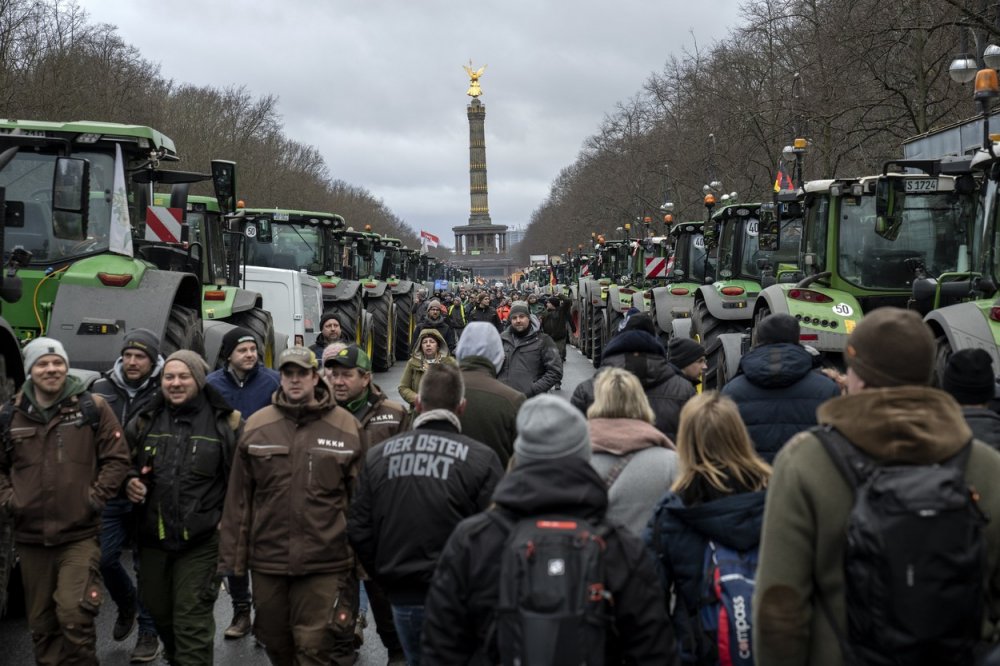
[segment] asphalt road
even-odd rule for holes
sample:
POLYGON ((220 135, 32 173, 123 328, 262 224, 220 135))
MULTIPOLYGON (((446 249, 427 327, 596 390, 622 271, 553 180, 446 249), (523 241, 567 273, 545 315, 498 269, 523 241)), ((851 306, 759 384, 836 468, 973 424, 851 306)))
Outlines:
MULTIPOLYGON (((215 608, 216 635, 215 644, 215 663, 225 666, 266 666, 269 662, 263 649, 257 648, 252 637, 236 640, 224 640, 223 633, 232 618, 231 603, 228 593, 222 590, 215 608)), ((30 635, 24 617, 0 619, 0 664, 7 666, 27 666, 33 663, 30 635)), ((121 643, 112 640, 111 635, 116 613, 113 602, 108 598, 98 617, 98 656, 101 663, 111 666, 128 664, 136 636, 135 632, 121 643)), ((578 383, 592 377, 594 370, 590 361, 571 345, 568 349, 561 390, 555 393, 569 399, 578 383)), ((365 639, 357 664, 364 665, 386 664, 386 652, 376 634, 371 613, 365 639)), ((398 360, 390 371, 376 374, 375 381, 391 398, 399 400, 397 387, 406 363, 398 360)), ((162 660, 153 663, 165 664, 162 660)))

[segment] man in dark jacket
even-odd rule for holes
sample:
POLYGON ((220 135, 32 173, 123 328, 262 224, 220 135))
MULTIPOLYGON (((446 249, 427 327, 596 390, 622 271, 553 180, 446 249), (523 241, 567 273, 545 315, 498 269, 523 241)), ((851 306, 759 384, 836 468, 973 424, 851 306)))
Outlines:
POLYGON ((138 506, 138 533, 140 569, 139 593, 144 605, 149 609, 164 647, 166 661, 181 664, 212 664, 215 629, 213 609, 219 590, 219 579, 215 577, 218 558, 218 531, 234 449, 241 427, 240 413, 232 409, 206 381, 207 364, 197 353, 182 349, 168 356, 163 369, 160 394, 126 425, 126 436, 131 447, 135 467, 126 486, 127 497, 138 506))
MULTIPOLYGON (((101 547, 100 569, 106 587, 117 608, 117 617, 113 630, 113 638, 117 641, 123 640, 130 634, 138 616, 139 636, 130 658, 133 663, 154 661, 159 653, 159 642, 154 623, 148 611, 138 601, 136 588, 121 561, 122 550, 131 540, 133 504, 120 492, 108 502, 102 514, 100 539, 101 547)), ((120 358, 92 387, 92 392, 105 398, 121 424, 125 424, 160 392, 160 375, 165 361, 159 353, 160 342, 158 336, 151 330, 140 328, 131 331, 125 336, 120 358)))
POLYGON ((789 314, 775 313, 761 320, 755 328, 753 348, 741 359, 739 373, 723 387, 722 393, 735 401, 758 454, 770 464, 784 444, 794 435, 816 425, 816 410, 824 401, 840 396, 840 390, 830 378, 813 370, 812 355, 799 344, 799 323, 789 314))
MULTIPOLYGON (((108 501, 116 496, 129 468, 128 450, 116 417, 102 396, 88 394, 80 381, 68 375, 69 361, 61 342, 41 336, 31 341, 23 350, 26 381, 12 402, 2 406, 6 432, 0 442, 0 520, 13 522, 13 536, 20 556, 28 624, 32 635, 36 663, 48 666, 67 664, 97 664, 95 622, 103 596, 98 568, 100 553, 98 538, 101 512, 108 501)), ((0 662, 14 658, 8 653, 0 662)))
POLYGON ((483 292, 476 297, 475 307, 471 308, 469 315, 469 322, 485 322, 492 325, 497 329, 498 333, 503 329, 498 315, 488 292, 483 292))
MULTIPOLYGON (((409 427, 410 419, 407 409, 401 403, 390 400, 372 380, 372 368, 371 361, 367 354, 355 345, 351 345, 328 357, 325 362, 328 372, 327 376, 337 404, 350 412, 356 419, 367 437, 369 447, 395 436, 409 427)), ((377 581, 367 578, 363 583, 368 600, 371 604, 378 634, 390 657, 390 661, 395 658, 402 660, 402 646, 396 631, 389 602, 377 581)), ((367 600, 362 596, 357 621, 354 644, 358 649, 363 644, 364 630, 367 625, 367 600)))
MULTIPOLYGON (((618 367, 629 371, 639 378, 656 417, 655 426, 668 437, 674 440, 678 428, 680 409, 696 392, 693 384, 686 378, 677 373, 667 360, 666 351, 656 337, 653 323, 648 315, 642 313, 631 316, 625 329, 614 337, 608 344, 602 356, 601 367, 618 367)), ((584 414, 594 400, 593 377, 578 385, 572 397, 572 403, 584 414)))
POLYGON ((965 349, 953 353, 949 359, 942 380, 942 388, 954 397, 962 408, 963 415, 974 436, 997 449, 1000 449, 1000 415, 988 407, 996 392, 996 381, 990 354, 982 349, 965 349))
POLYGON ((541 317, 541 323, 542 331, 549 335, 555 342, 559 351, 561 360, 565 363, 566 355, 566 347, 569 331, 572 302, 568 297, 552 296, 545 302, 545 310, 541 317))
MULTIPOLYGON (((258 353, 258 342, 251 330, 241 327, 234 327, 223 336, 220 356, 225 362, 224 367, 211 372, 207 378, 207 383, 218 391, 225 401, 245 419, 271 403, 272 395, 280 383, 279 373, 262 365, 258 353)), ((233 608, 233 618, 223 637, 230 639, 242 638, 249 633, 251 626, 251 612, 252 600, 249 577, 244 576, 230 576, 227 581, 233 608)))
POLYGON ((487 445, 496 452, 505 469, 513 451, 513 445, 516 435, 516 415, 525 400, 524 394, 497 380, 496 376, 504 362, 504 352, 500 335, 492 325, 484 322, 472 322, 467 327, 455 351, 455 356, 459 362, 465 386, 466 409, 460 415, 463 434, 487 445))
MULTIPOLYGON (((526 401, 519 413, 514 469, 499 483, 493 496, 494 508, 462 521, 454 530, 441 555, 427 597, 422 649, 425 664, 500 664, 500 648, 493 632, 499 595, 501 561, 511 524, 525 518, 553 514, 579 517, 595 524, 603 523, 608 501, 604 482, 589 463, 591 443, 583 416, 563 399, 545 394, 526 401)), ((622 528, 607 526, 604 588, 612 596, 608 610, 613 630, 607 630, 605 664, 661 665, 677 663, 674 639, 652 562, 640 541, 622 528)))
POLYGON ((667 358, 676 373, 688 380, 695 388, 701 383, 703 375, 708 369, 705 349, 701 344, 690 338, 674 337, 669 340, 667 351, 667 358))
POLYGON ((424 616, 424 600, 439 554, 452 530, 461 520, 486 508, 497 482, 503 474, 498 457, 486 446, 461 434, 459 415, 465 407, 461 372, 452 367, 436 364, 430 367, 421 382, 414 429, 387 440, 370 450, 361 473, 357 495, 352 504, 348 522, 348 530, 352 544, 366 570, 375 577, 388 594, 396 627, 410 666, 420 666, 420 639, 424 616))
POLYGON ((430 300, 427 305, 426 313, 422 319, 418 321, 412 340, 419 340, 421 331, 425 328, 434 328, 441 334, 448 346, 448 349, 454 349, 456 344, 455 334, 451 326, 445 313, 446 309, 439 300, 435 298, 430 300))
POLYGON ((314 352, 301 346, 286 349, 278 359, 282 383, 271 405, 252 415, 239 442, 222 519, 219 573, 253 574, 256 612, 254 630, 274 664, 345 665, 355 663, 352 643, 357 605, 357 583, 345 527, 348 504, 367 442, 356 420, 345 410, 337 406, 328 387, 319 374, 314 352))
POLYGON ((546 392, 560 384, 563 373, 562 363, 554 341, 546 334, 541 332, 538 320, 530 315, 527 303, 523 301, 517 301, 512 304, 509 317, 510 325, 501 335, 505 357, 505 361, 497 376, 500 381, 530 397, 546 392))

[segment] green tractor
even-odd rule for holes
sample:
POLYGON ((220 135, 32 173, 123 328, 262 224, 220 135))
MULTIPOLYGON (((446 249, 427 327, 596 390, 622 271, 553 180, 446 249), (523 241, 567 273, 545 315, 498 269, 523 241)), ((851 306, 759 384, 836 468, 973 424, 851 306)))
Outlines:
POLYGON ((375 273, 386 285, 391 294, 392 306, 395 311, 393 317, 395 324, 393 335, 395 360, 403 361, 410 359, 413 343, 412 336, 415 330, 416 322, 413 313, 415 296, 418 284, 414 279, 416 271, 409 266, 412 255, 399 239, 382 236, 375 240, 375 273))
POLYGON ((332 213, 287 209, 245 208, 241 210, 245 237, 245 262, 250 265, 302 271, 314 276, 321 284, 324 310, 338 313, 345 336, 367 351, 372 349, 372 319, 365 309, 361 280, 355 277, 352 248, 342 242, 347 226, 343 217, 332 213))
POLYGON ((705 282, 706 277, 715 274, 714 260, 708 256, 703 233, 704 221, 674 223, 669 230, 669 254, 665 259, 658 257, 655 262, 663 267, 654 266, 652 279, 660 282, 648 290, 646 300, 650 305, 648 310, 655 320, 660 331, 668 337, 690 337, 691 315, 695 293, 705 282))
MULTIPOLYGON (((975 229, 978 187, 969 173, 962 176, 889 173, 866 178, 809 181, 804 186, 805 217, 800 243, 787 242, 798 251, 801 270, 796 280, 773 283, 760 292, 752 311, 753 323, 772 313, 786 313, 795 317, 801 325, 800 339, 820 353, 827 365, 842 368, 847 339, 865 313, 881 306, 918 307, 929 312, 969 294, 975 256, 989 240, 975 229)), ((741 348, 746 348, 750 337, 728 336, 723 342, 725 359, 719 377, 732 376, 738 364, 741 348)), ((787 237, 779 239, 784 248, 787 237)))
MULTIPOLYGON (((691 323, 691 335, 705 347, 708 367, 703 380, 703 389, 710 390, 722 385, 717 383, 719 363, 723 353, 719 337, 726 334, 741 333, 751 326, 755 303, 761 290, 761 278, 767 276, 776 264, 780 270, 789 268, 781 264, 795 261, 795 251, 787 249, 791 243, 786 242, 781 251, 762 248, 757 241, 761 226, 773 227, 773 205, 755 204, 727 204, 715 211, 703 227, 703 235, 710 262, 715 262, 715 274, 706 277, 707 284, 698 287, 693 299, 691 323)), ((801 219, 792 217, 785 221, 783 232, 790 238, 800 234, 801 219)))
MULTIPOLYGON (((29 257, 19 269, 24 294, 4 310, 5 317, 21 341, 45 334, 59 339, 65 346, 75 368, 100 372, 110 367, 119 354, 125 332, 141 326, 159 334, 165 355, 181 347, 205 354, 202 320, 202 284, 195 269, 201 261, 198 244, 163 251, 160 242, 144 240, 151 229, 162 231, 165 222, 149 212, 156 184, 182 185, 205 176, 161 169, 161 165, 178 160, 172 140, 149 127, 93 122, 60 123, 0 120, 0 146, 18 149, 0 176, 0 187, 6 188, 5 252, 11 255, 19 248, 29 257), (52 187, 57 174, 60 156, 87 162, 74 186, 52 187), (66 210, 67 201, 81 186, 88 194, 80 209, 66 210), (164 254, 172 254, 170 270, 160 269, 164 254)), ((216 185, 225 189, 225 173, 220 171, 216 185)), ((181 223, 165 225, 180 233, 181 223)))
MULTIPOLYGON (((396 310, 393 300, 393 293, 386 280, 377 273, 376 250, 383 238, 369 230, 359 231, 349 228, 335 234, 335 247, 344 259, 343 264, 344 277, 358 281, 362 308, 361 313, 369 328, 366 348, 372 361, 373 369, 380 371, 389 370, 396 360, 395 338, 396 324, 396 310)), ((357 301, 353 300, 346 314, 352 314, 357 301)))

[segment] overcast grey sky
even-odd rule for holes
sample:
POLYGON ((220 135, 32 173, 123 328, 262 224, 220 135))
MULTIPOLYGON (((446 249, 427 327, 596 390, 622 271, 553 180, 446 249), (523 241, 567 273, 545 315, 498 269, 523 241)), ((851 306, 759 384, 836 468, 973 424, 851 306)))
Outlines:
MULTIPOLYGON (((454 245, 452 227, 467 223, 469 213, 467 78, 463 64, 488 65, 481 81, 486 117, 490 215, 495 224, 525 227, 561 169, 573 163, 583 143, 616 104, 636 93, 651 72, 661 70, 668 56, 722 39, 739 20, 739 0, 578 0, 574 1, 516 0, 452 2, 441 0, 177 0, 163 4, 139 0, 79 0, 93 21, 115 24, 124 40, 139 47, 144 57, 160 65, 162 74, 178 82, 215 86, 244 85, 255 95, 277 94, 286 133, 291 139, 318 147, 334 177, 369 190, 416 231, 427 230, 439 236, 443 245, 454 245)), ((295 202, 255 202, 252 193, 242 193, 250 205, 294 207, 295 202)))

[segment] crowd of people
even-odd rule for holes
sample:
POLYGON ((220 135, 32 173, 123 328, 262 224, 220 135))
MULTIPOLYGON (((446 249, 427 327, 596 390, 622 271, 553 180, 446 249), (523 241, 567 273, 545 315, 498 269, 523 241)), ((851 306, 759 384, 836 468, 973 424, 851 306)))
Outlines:
POLYGON ((112 638, 123 641, 138 627, 132 660, 181 664, 213 663, 214 608, 223 579, 233 601, 227 639, 253 634, 274 664, 352 664, 362 643, 369 609, 390 664, 952 664, 993 663, 992 645, 1000 641, 1000 524, 990 518, 1000 514, 1000 417, 994 409, 995 373, 989 352, 956 351, 941 371, 931 331, 914 312, 884 307, 866 316, 849 337, 843 373, 821 366, 792 317, 774 313, 760 322, 738 373, 721 391, 698 391, 707 351, 694 339, 663 340, 648 315, 632 313, 606 346, 595 376, 577 385, 569 401, 559 394, 572 322, 567 298, 507 297, 498 290, 464 290, 457 294, 418 295, 419 321, 395 402, 375 382, 368 354, 347 340, 335 313, 325 313, 316 345, 283 350, 273 371, 262 366, 253 332, 237 327, 225 335, 219 369, 186 349, 164 356, 155 332, 137 328, 125 335, 119 360, 89 389, 68 372, 71 360, 58 340, 38 337, 22 350, 27 380, 15 399, 0 410, 0 512, 12 517, 36 659, 39 664, 96 664, 95 618, 107 590, 117 613, 112 638), (135 541, 134 581, 121 556, 135 541))

